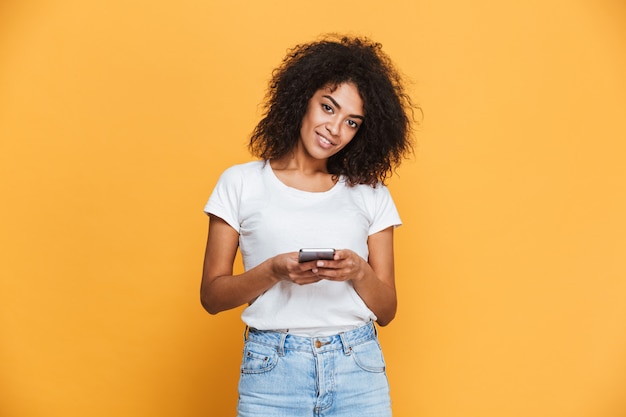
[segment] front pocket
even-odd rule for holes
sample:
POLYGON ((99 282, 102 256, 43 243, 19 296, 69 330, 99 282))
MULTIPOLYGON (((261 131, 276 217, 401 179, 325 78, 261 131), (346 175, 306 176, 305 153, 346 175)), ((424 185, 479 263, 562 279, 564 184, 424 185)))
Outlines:
POLYGON ((355 346, 351 347, 351 355, 358 366, 362 369, 369 372, 378 373, 384 372, 386 367, 382 352, 380 345, 375 341, 374 340, 355 346))
POLYGON ((278 361, 278 354, 275 348, 268 346, 248 341, 245 346, 242 359, 241 372, 245 374, 255 374, 267 372, 273 369, 276 365, 278 361))

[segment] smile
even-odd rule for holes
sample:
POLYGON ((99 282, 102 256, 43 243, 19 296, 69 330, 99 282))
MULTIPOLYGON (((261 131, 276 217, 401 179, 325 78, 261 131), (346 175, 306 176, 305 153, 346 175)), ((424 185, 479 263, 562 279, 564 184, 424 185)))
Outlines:
POLYGON ((319 134, 317 134, 318 137, 320 142, 328 146, 334 146, 335 144, 325 137, 319 134))

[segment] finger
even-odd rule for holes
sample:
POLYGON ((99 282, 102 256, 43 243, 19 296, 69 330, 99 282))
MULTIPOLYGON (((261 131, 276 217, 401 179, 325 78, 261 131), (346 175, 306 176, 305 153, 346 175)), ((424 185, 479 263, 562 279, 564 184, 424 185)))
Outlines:
POLYGON ((318 273, 318 268, 311 268, 309 269, 293 271, 289 274, 289 279, 294 282, 311 279, 319 280, 318 273))
POLYGON ((313 260, 312 261, 302 262, 303 263, 298 263, 299 269, 303 271, 308 270, 310 270, 316 266, 316 263, 319 261, 313 260))
POLYGON ((334 261, 326 260, 319 260, 317 261, 316 262, 315 267, 319 268, 330 269, 336 269, 341 267, 341 262, 343 261, 337 260, 332 260, 334 261))
POLYGON ((318 276, 323 279, 334 281, 340 281, 344 280, 344 278, 340 278, 343 276, 339 270, 333 269, 329 269, 325 268, 323 269, 319 269, 318 276))
POLYGON ((316 275, 315 275, 311 277, 307 277, 299 278, 293 281, 295 284, 300 285, 305 285, 314 283, 319 281, 323 279, 322 278, 316 275))

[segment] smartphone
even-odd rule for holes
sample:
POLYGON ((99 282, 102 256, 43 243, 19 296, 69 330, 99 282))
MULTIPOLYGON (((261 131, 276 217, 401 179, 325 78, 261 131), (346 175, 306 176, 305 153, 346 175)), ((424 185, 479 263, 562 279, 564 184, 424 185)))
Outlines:
POLYGON ((332 260, 334 257, 335 249, 329 248, 304 248, 299 250, 299 259, 298 257, 300 263, 315 260, 332 260))

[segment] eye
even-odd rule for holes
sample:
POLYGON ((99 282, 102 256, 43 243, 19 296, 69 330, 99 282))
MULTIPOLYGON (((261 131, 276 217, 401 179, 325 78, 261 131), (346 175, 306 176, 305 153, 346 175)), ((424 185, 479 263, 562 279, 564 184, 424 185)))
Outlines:
POLYGON ((333 108, 329 105, 325 103, 322 103, 321 106, 324 111, 331 114, 333 113, 333 108))
POLYGON ((359 127, 359 124, 353 120, 347 120, 347 122, 346 123, 351 127, 355 129, 359 127))

